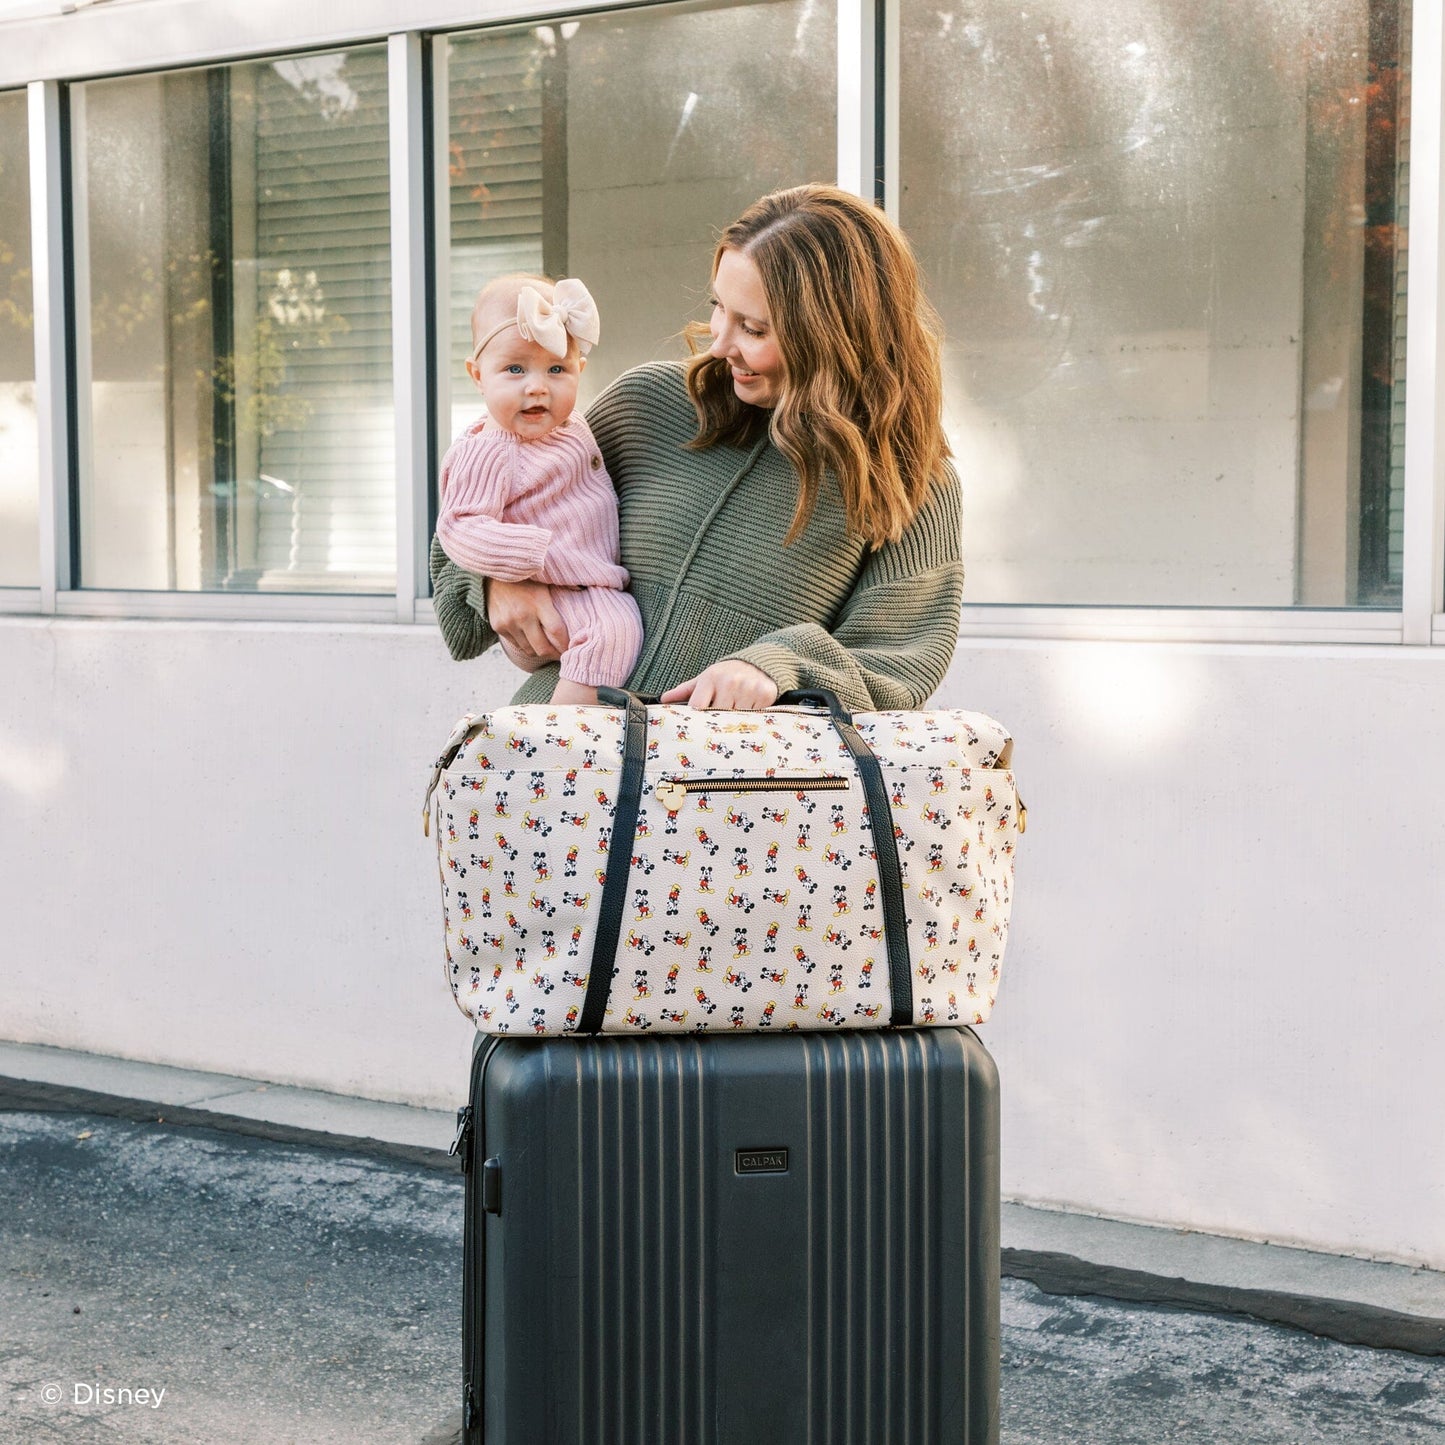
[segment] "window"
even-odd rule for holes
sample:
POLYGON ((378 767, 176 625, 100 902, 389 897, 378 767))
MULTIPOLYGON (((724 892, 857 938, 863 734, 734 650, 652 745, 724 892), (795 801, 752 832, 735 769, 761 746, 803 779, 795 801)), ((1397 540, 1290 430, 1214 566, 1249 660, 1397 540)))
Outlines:
POLYGON ((1399 605, 1404 386, 1404 206, 1408 175, 1408 0, 1238 0, 1228 5, 1139 0, 1113 6, 902 1, 899 218, 918 248, 947 327, 948 424, 965 485, 969 601, 1270 607, 1399 605))
POLYGON ((39 451, 34 389, 34 354, 29 197, 27 99, 24 92, 0 92, 0 587, 36 587, 39 583, 39 537, 38 533, 39 451))
POLYGON ((88 83, 71 89, 77 318, 79 585, 89 588, 353 593, 395 589, 395 463, 391 363, 387 64, 384 46, 88 83))
POLYGON ((583 376, 583 403, 630 365, 685 352, 679 336, 688 318, 702 315, 716 235, 746 206, 770 189, 834 177, 836 170, 836 18, 832 6, 812 0, 775 0, 771 3, 713 9, 648 9, 504 31, 479 32, 437 41, 448 74, 450 278, 443 290, 451 362, 442 388, 451 435, 476 418, 480 403, 462 365, 471 348, 468 321, 475 294, 490 277, 517 269, 582 278, 598 302, 603 336, 583 376))
MULTIPOLYGON (((465 373, 470 305, 485 280, 514 269, 581 276, 599 300, 603 336, 582 380, 582 406, 627 366, 684 352, 683 325, 701 316, 716 234, 763 191, 837 174, 839 148, 877 131, 889 204, 915 244, 946 327, 947 425, 964 481, 969 603, 1230 609, 1377 609, 1350 619, 1241 619, 1227 628, 1343 628, 1382 638, 1398 622, 1406 554, 1415 580, 1437 565, 1403 530, 1411 0, 1127 0, 1123 3, 883 0, 880 64, 894 79, 839 54, 837 0, 657 0, 610 12, 363 43, 339 20, 327 50, 58 84, 65 156, 46 144, 46 176, 67 180, 68 336, 54 339, 75 380, 56 395, 55 444, 74 476, 40 478, 31 300, 26 93, 0 90, 0 589, 41 588, 41 606, 66 611, 410 617, 426 522, 426 466, 396 458, 434 432, 444 446, 482 407, 465 373), (396 320, 409 354, 433 344, 415 304, 436 275, 435 351, 393 381, 391 227, 406 215, 412 268, 396 320), (68 590, 297 594, 297 603, 67 596, 68 590), (422 255, 421 127, 435 145, 435 252, 422 255), (61 599, 51 597, 39 555, 56 498, 61 599), (389 138, 390 101, 406 132, 389 138)), ((199 15, 146 53, 155 68, 248 45, 241 32, 223 42, 199 15)), ((108 62, 77 41, 64 73, 99 75, 108 62)), ((1432 91, 1420 108, 1427 159, 1437 153, 1432 91)), ((445 6, 436 24, 476 22, 445 6)))

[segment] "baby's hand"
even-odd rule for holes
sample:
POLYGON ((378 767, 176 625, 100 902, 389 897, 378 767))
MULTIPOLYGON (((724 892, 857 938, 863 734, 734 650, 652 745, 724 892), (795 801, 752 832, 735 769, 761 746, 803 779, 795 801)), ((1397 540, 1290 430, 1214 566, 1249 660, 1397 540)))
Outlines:
POLYGON ((778 685, 765 672, 751 664, 737 659, 729 659, 713 664, 696 677, 662 694, 660 698, 661 703, 688 702, 693 708, 714 709, 758 710, 770 706, 779 695, 778 685))
POLYGON ((507 641, 499 640, 502 651, 512 665, 525 672, 532 673, 547 665, 548 659, 518 652, 507 641))

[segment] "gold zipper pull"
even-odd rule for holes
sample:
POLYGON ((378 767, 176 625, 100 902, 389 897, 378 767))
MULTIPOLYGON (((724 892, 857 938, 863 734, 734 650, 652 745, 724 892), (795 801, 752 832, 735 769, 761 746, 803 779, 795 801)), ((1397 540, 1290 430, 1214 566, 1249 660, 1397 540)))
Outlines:
POLYGON ((657 799, 670 814, 675 814, 681 807, 686 797, 686 790, 681 783, 671 780, 663 780, 655 785, 654 794, 657 799))
POLYGON ((450 759, 444 754, 437 762, 425 794, 423 806, 424 836, 429 836, 429 827, 431 808, 434 794, 440 782, 443 771, 450 764, 450 759))

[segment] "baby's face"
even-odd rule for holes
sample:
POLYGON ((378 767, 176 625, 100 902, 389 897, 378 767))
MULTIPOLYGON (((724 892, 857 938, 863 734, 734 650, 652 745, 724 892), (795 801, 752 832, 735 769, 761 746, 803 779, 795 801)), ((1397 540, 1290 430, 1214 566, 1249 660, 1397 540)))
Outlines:
POLYGON ((575 406, 582 363, 575 341, 565 359, 560 359, 536 343, 523 339, 518 331, 510 327, 488 342, 471 372, 482 393, 492 422, 526 440, 539 440, 567 420, 575 406))

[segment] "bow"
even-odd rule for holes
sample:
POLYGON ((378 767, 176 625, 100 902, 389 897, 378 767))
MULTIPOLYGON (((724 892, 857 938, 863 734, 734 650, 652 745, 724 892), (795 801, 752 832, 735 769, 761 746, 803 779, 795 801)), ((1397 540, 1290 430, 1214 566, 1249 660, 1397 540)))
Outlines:
POLYGON ((600 323, 596 304, 584 284, 575 278, 567 278, 556 283, 553 298, 550 302, 531 286, 522 287, 519 294, 516 325, 523 338, 533 341, 558 358, 565 358, 568 350, 568 336, 577 338, 582 356, 586 356, 600 336, 600 323))

